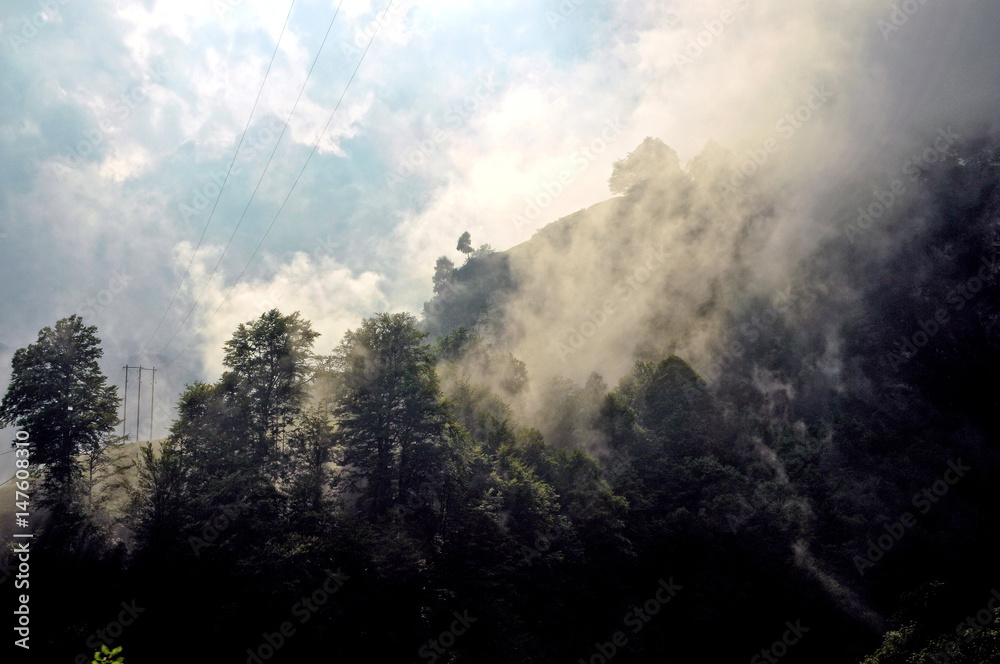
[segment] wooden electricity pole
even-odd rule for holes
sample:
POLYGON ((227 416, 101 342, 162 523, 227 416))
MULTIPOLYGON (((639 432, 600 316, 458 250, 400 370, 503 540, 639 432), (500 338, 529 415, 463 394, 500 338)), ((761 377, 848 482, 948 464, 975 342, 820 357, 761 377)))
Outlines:
POLYGON ((140 434, 141 396, 142 372, 147 371, 152 371, 151 394, 150 431, 149 441, 153 440, 152 439, 154 424, 155 384, 155 377, 156 367, 148 368, 140 366, 130 366, 126 365, 124 368, 126 373, 125 384, 125 397, 123 407, 123 437, 125 434, 127 419, 127 402, 128 374, 129 370, 137 370, 139 373, 138 391, 136 401, 137 401, 136 430, 136 442, 138 442, 140 434))
POLYGON ((151 443, 153 432, 153 418, 155 390, 155 374, 156 370, 155 366, 150 370, 152 371, 151 390, 151 400, 150 423, 150 436, 149 440, 151 443))
POLYGON ((126 435, 127 409, 127 401, 128 379, 128 372, 130 368, 127 364, 124 368, 125 372, 125 387, 124 392, 123 415, 123 439, 126 435))
POLYGON ((142 374, 143 368, 138 366, 139 372, 138 390, 137 399, 137 405, 136 428, 136 442, 138 442, 139 438, 140 417, 141 407, 141 384, 142 374))

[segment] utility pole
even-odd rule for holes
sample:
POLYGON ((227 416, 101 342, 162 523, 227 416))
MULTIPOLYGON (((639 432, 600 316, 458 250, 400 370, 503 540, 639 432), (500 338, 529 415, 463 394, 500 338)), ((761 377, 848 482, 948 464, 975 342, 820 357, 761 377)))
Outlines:
POLYGON ((128 374, 129 370, 135 370, 139 372, 138 393, 136 398, 137 402, 136 427, 136 442, 138 442, 140 434, 141 398, 142 372, 147 371, 152 371, 150 426, 150 440, 151 442, 154 428, 154 415, 153 411, 155 400, 155 367, 149 368, 138 366, 130 366, 126 365, 124 368, 126 373, 125 388, 125 400, 123 406, 123 436, 125 436, 127 420, 127 402, 128 374))
POLYGON ((126 435, 127 409, 127 401, 128 379, 128 371, 130 367, 126 365, 124 368, 125 372, 125 388, 124 392, 123 415, 123 439, 126 435))
POLYGON ((151 442, 153 433, 153 415, 154 407, 155 385, 155 374, 156 370, 155 366, 150 370, 152 371, 151 394, 151 400, 150 423, 150 435, 149 442, 151 442))
POLYGON ((138 366, 139 372, 139 381, 138 386, 137 405, 136 428, 136 442, 138 442, 139 438, 140 417, 141 401, 141 384, 142 372, 143 368, 138 366))

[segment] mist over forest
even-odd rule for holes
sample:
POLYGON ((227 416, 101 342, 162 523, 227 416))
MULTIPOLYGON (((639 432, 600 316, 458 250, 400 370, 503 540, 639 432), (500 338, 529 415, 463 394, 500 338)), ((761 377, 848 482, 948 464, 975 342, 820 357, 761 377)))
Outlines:
MULTIPOLYGON (((493 30, 452 3, 383 11, 348 2, 340 55, 358 66, 353 76, 307 96, 300 125, 292 119, 333 27, 317 50, 280 44, 312 33, 314 14, 293 4, 282 28, 255 33, 244 133, 190 129, 203 114, 182 81, 156 82, 131 130, 106 131, 108 144, 79 156, 57 188, 42 171, 67 165, 42 145, 51 117, 33 126, 23 114, 45 95, 26 72, 49 56, 16 60, 1 121, 9 153, 42 156, 31 174, 5 166, 0 196, 9 309, 0 356, 11 367, 1 402, 0 585, 7 587, 13 662, 852 662, 857 664, 1000 663, 997 479, 1000 478, 1000 4, 731 1, 620 4, 572 1, 536 9, 531 29, 493 30), (481 29, 487 56, 460 75, 435 60, 432 46, 481 29), (186 168, 217 184, 215 205, 185 207, 170 180, 186 168), (80 219, 80 268, 43 244, 64 241, 51 231, 68 214, 80 219), (251 145, 253 178, 234 170, 259 102, 275 132, 251 145), (105 255, 122 246, 143 257, 108 282, 105 255), (149 232, 120 246, 110 233, 171 211, 149 232), (269 76, 301 71, 302 87, 261 95, 269 76), (287 129, 293 151, 274 162, 288 183, 264 179, 287 129), (107 288, 108 300, 77 297, 81 283, 107 288)), ((101 24, 135 54, 215 38, 215 28, 251 20, 247 2, 209 22, 128 8, 101 24)), ((63 22, 45 19, 36 39, 5 17, 0 26, 12 48, 38 48, 63 22)), ((237 62, 246 36, 220 27, 237 62)))

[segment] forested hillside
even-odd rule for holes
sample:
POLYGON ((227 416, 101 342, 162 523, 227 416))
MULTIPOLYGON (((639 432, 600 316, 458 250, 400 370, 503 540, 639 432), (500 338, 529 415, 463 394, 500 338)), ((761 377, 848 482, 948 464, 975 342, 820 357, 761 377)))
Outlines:
MULTIPOLYGON (((377 313, 339 340, 319 338, 304 313, 269 310, 240 326, 225 347, 225 371, 215 382, 191 384, 179 397, 169 440, 114 466, 117 393, 92 371, 100 342, 79 317, 63 320, 18 354, 0 417, 29 431, 47 519, 33 551, 33 620, 47 627, 36 651, 48 661, 86 661, 100 643, 122 647, 129 663, 187 660, 228 662, 323 661, 352 657, 376 662, 747 661, 904 663, 1000 661, 996 524, 1000 390, 1000 267, 1000 162, 993 142, 964 139, 923 170, 871 222, 852 222, 821 237, 785 272, 765 269, 787 195, 752 177, 728 187, 734 158, 716 145, 682 168, 671 148, 651 137, 614 167, 610 200, 554 223, 506 253, 459 239, 464 265, 441 258, 423 315, 377 313), (120 477, 120 504, 94 499, 93 479, 79 467, 79 437, 59 437, 66 428, 85 433, 102 473, 120 477), (86 394, 44 377, 66 356, 65 372, 81 371, 94 381, 86 394), (108 631, 125 601, 142 608, 129 626, 108 631)), ((830 218, 871 209, 870 183, 860 177, 830 193, 830 218)))

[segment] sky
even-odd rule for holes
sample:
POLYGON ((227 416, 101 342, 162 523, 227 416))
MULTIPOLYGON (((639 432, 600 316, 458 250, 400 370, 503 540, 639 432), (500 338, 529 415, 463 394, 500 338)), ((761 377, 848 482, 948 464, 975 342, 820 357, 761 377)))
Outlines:
MULTIPOLYGON (((972 72, 923 47, 932 42, 976 41, 967 32, 942 30, 945 19, 964 29, 980 25, 994 43, 988 64, 996 61, 995 29, 976 12, 997 12, 974 0, 947 7, 932 0, 883 1, 689 0, 476 0, 343 1, 157 0, 0 2, 0 388, 6 388, 13 351, 34 341, 40 329, 76 312, 99 330, 108 382, 124 387, 123 365, 157 366, 153 438, 163 437, 178 392, 194 380, 215 381, 222 370, 222 346, 237 326, 274 307, 303 314, 321 334, 315 350, 331 352, 346 331, 377 311, 418 311, 430 295, 434 261, 441 254, 460 260, 454 244, 463 231, 501 251, 527 240, 546 223, 607 199, 611 166, 648 136, 660 137, 688 163, 712 140, 741 153, 781 134, 776 124, 821 89, 830 91, 812 131, 824 128, 824 149, 833 135, 874 150, 889 127, 904 133, 913 118, 893 115, 902 100, 921 103, 913 78, 935 71, 969 109, 992 104, 972 72)), ((922 125, 941 117, 960 122, 955 109, 928 105, 922 125)), ((135 427, 135 372, 130 377, 128 427, 135 427)), ((141 439, 149 437, 149 402, 141 402, 141 439)), ((803 131, 797 138, 799 153, 819 147, 803 131)), ((0 457, 0 482, 9 475, 11 454, 0 457)))

